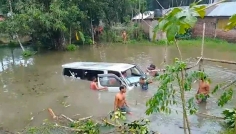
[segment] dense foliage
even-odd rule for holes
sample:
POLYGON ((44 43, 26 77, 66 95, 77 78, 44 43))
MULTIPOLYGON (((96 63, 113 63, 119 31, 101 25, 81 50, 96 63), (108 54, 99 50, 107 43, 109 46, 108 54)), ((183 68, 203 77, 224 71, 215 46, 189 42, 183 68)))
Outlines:
MULTIPOLYGON (((40 44, 47 45, 48 48, 61 49, 65 48, 65 44, 71 44, 70 40, 75 37, 76 32, 80 31, 79 34, 81 38, 81 33, 85 34, 84 38, 90 36, 90 38, 86 38, 88 42, 91 42, 91 25, 95 26, 98 25, 100 20, 108 27, 112 26, 115 23, 120 22, 122 23, 130 20, 132 16, 138 12, 138 4, 137 0, 116 1, 102 0, 64 0, 23 0, 18 1, 14 0, 10 0, 6 1, 1 1, 1 8, 4 14, 11 13, 12 17, 6 16, 6 21, 0 23, 0 32, 4 33, 8 33, 12 38, 15 33, 22 36, 30 35, 34 44, 38 41, 40 41, 40 44)), ((143 12, 146 9, 142 8, 143 12)), ((144 1, 142 5, 146 4, 144 1)), ((82 43, 86 42, 84 39, 82 43)))

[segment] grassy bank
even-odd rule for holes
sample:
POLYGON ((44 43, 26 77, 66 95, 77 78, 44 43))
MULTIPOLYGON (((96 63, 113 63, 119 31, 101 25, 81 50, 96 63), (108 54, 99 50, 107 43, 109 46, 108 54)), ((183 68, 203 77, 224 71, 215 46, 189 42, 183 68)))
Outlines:
MULTIPOLYGON (((219 39, 206 38, 204 44, 205 47, 211 47, 216 49, 225 50, 236 51, 236 43, 230 43, 226 41, 219 39)), ((161 40, 154 42, 146 40, 139 41, 131 40, 129 42, 128 40, 126 44, 133 45, 164 45, 162 46, 166 45, 166 41, 165 40, 161 40)), ((192 46, 201 46, 202 42, 202 39, 200 38, 195 38, 197 39, 183 40, 178 40, 178 44, 181 46, 191 47, 192 46)), ((122 43, 118 42, 120 43, 110 43, 114 45, 119 44, 119 45, 122 43)), ((174 44, 170 44, 168 45, 172 45, 174 44)))

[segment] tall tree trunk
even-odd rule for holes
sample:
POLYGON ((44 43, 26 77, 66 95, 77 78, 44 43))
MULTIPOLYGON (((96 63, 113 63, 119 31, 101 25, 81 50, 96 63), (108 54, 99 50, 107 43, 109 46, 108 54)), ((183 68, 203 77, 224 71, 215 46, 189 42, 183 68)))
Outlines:
POLYGON ((71 27, 70 25, 70 29, 69 38, 69 44, 73 43, 71 42, 72 38, 72 34, 71 27))
POLYGON ((15 34, 16 36, 16 38, 18 42, 19 43, 22 50, 25 51, 25 50, 17 34, 15 34))
POLYGON ((94 31, 92 22, 92 18, 91 20, 91 32, 93 43, 94 46, 94 31))
MULTIPOLYGON (((13 10, 11 0, 8 0, 9 4, 9 6, 12 19, 13 17, 13 10)), ((22 48, 23 51, 25 51, 25 50, 19 38, 17 33, 15 33, 16 38, 18 42, 19 43, 21 48, 22 48)))
POLYGON ((15 60, 14 53, 14 49, 11 49, 11 54, 13 62, 13 65, 15 65, 15 60))

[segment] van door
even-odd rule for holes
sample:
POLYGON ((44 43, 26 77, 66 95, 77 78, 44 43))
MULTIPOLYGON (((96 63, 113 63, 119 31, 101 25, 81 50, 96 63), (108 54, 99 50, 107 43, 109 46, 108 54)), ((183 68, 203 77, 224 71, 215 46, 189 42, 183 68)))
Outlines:
MULTIPOLYGON (((121 80, 121 79, 114 74, 98 74, 98 86, 101 87, 107 87, 109 92, 119 92, 119 87, 122 85, 128 86, 122 81, 121 80)), ((128 90, 128 87, 127 88, 128 90)))

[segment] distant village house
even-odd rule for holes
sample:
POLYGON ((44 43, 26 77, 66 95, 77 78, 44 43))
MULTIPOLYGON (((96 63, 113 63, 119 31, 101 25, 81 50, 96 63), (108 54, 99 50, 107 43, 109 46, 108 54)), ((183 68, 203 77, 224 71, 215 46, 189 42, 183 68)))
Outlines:
MULTIPOLYGON (((235 6, 236 8, 236 2, 225 2, 217 5, 210 7, 212 8, 207 9, 205 17, 202 19, 198 17, 198 20, 196 24, 192 30, 193 31, 192 35, 193 37, 202 36, 203 27, 203 23, 207 24, 206 25, 205 34, 206 37, 217 38, 223 39, 232 42, 236 42, 236 29, 231 30, 226 32, 224 29, 228 22, 230 17, 236 13, 235 6)), ((148 11, 142 15, 143 14, 140 14, 136 16, 131 20, 135 21, 140 22, 145 33, 149 34, 149 38, 153 40, 153 31, 154 27, 158 24, 158 20, 154 19, 154 14, 161 11, 162 15, 174 8, 170 8, 170 9, 159 10, 153 11, 148 11)), ((156 40, 158 40, 166 38, 165 34, 161 32, 158 32, 156 36, 156 40)), ((179 8, 188 8, 188 6, 183 6, 179 8)))

